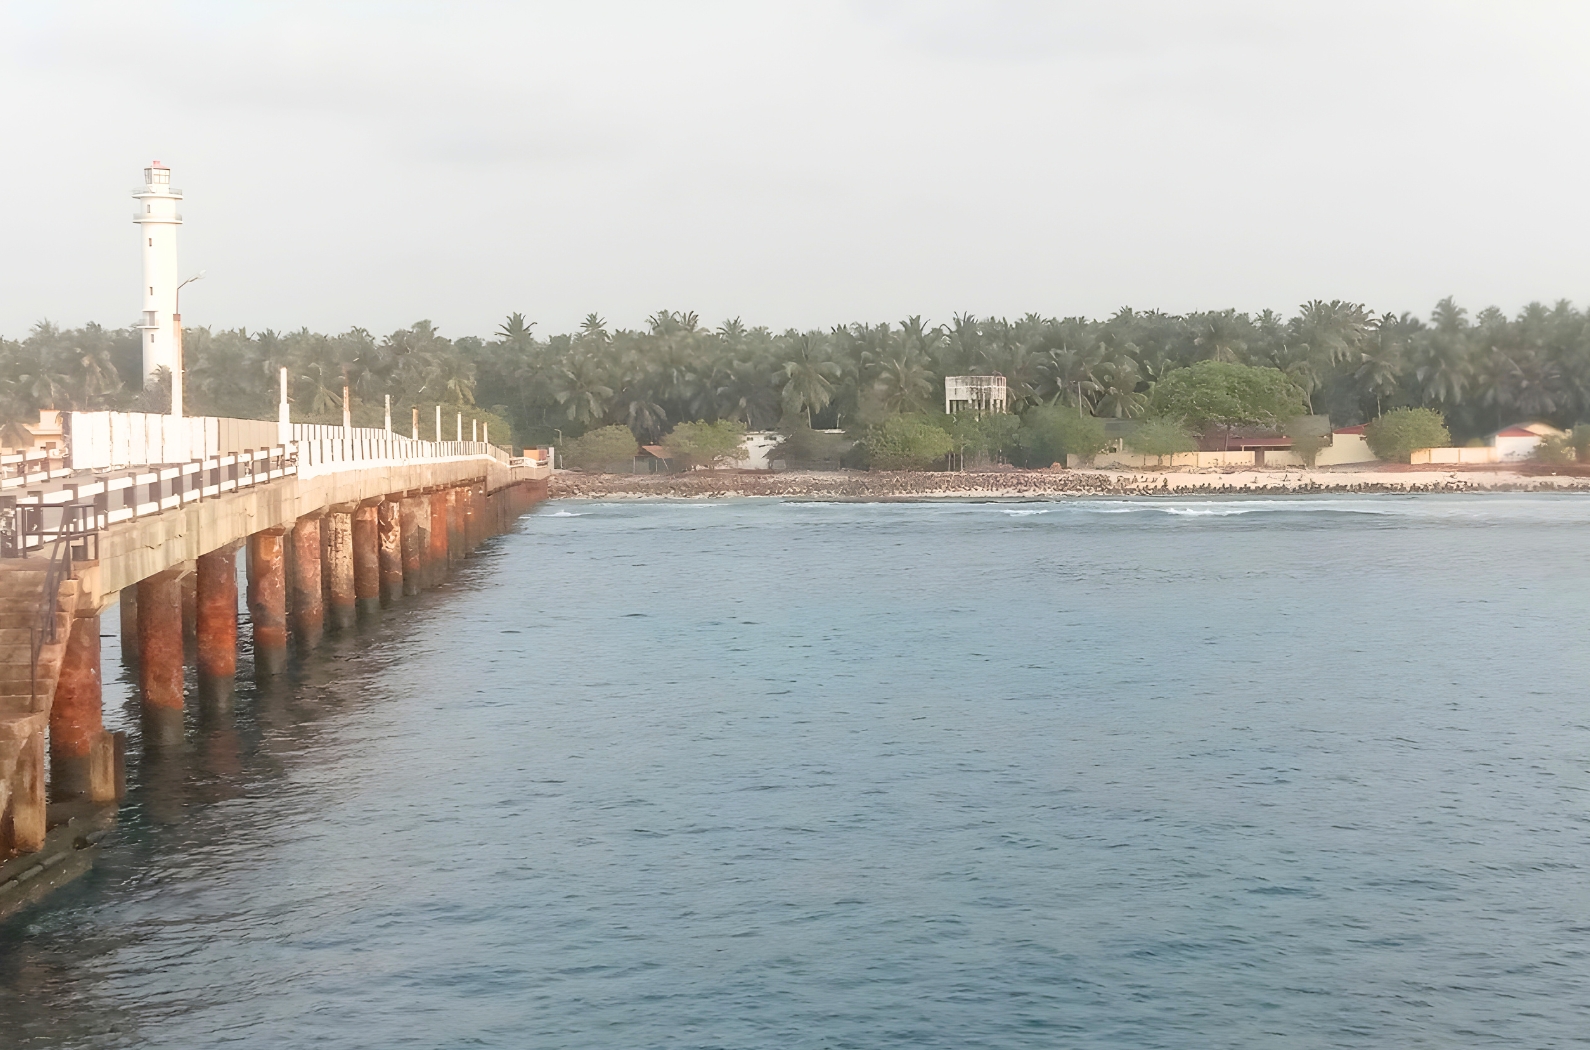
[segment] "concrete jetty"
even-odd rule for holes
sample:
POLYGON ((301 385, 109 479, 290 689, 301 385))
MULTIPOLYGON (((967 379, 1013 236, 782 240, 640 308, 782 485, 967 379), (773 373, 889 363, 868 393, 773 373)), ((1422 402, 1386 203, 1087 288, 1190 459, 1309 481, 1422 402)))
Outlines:
POLYGON ((115 413, 72 413, 69 455, 56 460, 16 457, 0 464, 0 678, 0 918, 85 868, 124 791, 125 736, 104 729, 99 644, 102 614, 117 609, 124 651, 137 668, 144 749, 179 747, 189 703, 225 710, 238 676, 238 557, 244 557, 255 676, 280 676, 295 656, 313 651, 327 632, 343 632, 444 581, 466 556, 545 496, 550 467, 480 442, 426 442, 378 430, 115 413), (196 666, 196 693, 184 688, 190 658, 196 666))

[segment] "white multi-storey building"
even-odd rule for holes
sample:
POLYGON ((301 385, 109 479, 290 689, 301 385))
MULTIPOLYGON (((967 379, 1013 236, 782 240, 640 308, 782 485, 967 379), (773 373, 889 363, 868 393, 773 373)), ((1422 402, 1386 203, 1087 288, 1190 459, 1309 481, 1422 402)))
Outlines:
POLYGON ((945 412, 949 414, 964 411, 1004 413, 1007 409, 1007 381, 1005 377, 996 374, 987 376, 950 376, 945 378, 945 412))
POLYGON ((139 203, 133 220, 139 225, 143 257, 143 310, 141 323, 136 326, 143 334, 143 369, 146 383, 162 365, 174 373, 178 366, 174 314, 176 310, 178 279, 176 240, 177 228, 183 221, 176 209, 183 194, 170 186, 170 169, 155 160, 144 172, 144 186, 132 194, 139 203))

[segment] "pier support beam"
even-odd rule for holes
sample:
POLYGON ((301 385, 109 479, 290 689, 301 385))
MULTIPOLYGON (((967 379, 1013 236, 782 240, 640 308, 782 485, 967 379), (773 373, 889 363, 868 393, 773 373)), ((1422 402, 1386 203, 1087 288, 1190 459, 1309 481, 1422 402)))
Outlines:
POLYGON ((291 612, 293 633, 298 646, 305 650, 313 650, 323 641, 324 621, 319 518, 312 516, 298 518, 292 532, 291 612))
POLYGON ((403 594, 410 596, 418 595, 426 585, 426 562, 428 554, 428 507, 423 498, 410 496, 400 500, 401 540, 401 553, 403 569, 403 594))
POLYGON ((113 802, 121 792, 115 776, 115 745, 112 735, 103 729, 100 616, 97 612, 80 613, 73 617, 50 714, 50 792, 55 801, 89 800, 95 802, 113 802))
POLYGON ((181 569, 171 569, 148 578, 138 584, 137 606, 138 666, 145 743, 157 749, 178 746, 183 740, 184 662, 181 569))
POLYGON ((325 579, 328 618, 332 627, 340 631, 352 629, 357 621, 357 597, 353 532, 353 512, 357 507, 337 505, 322 518, 324 562, 322 569, 325 579))
POLYGON ((223 709, 232 699, 237 666, 238 600, 236 576, 236 542, 198 557, 196 598, 197 614, 196 634, 197 638, 198 689, 201 704, 223 709))
POLYGON ((380 544, 377 502, 359 505, 352 515, 352 524, 354 588, 359 614, 369 617, 379 615, 381 604, 380 544))
POLYGON ((193 562, 186 562, 181 580, 182 612, 182 624, 184 643, 190 646, 195 645, 197 638, 197 578, 196 567, 193 562))
POLYGON ((450 567, 460 565, 466 555, 464 504, 466 490, 459 486, 451 486, 446 491, 446 509, 448 525, 448 563, 450 567))
POLYGON ((428 497, 430 516, 428 586, 435 587, 446 578, 449 562, 447 491, 436 491, 428 497))
POLYGON ((488 537, 485 528, 485 500, 480 499, 480 484, 473 484, 464 486, 464 548, 472 555, 488 537))
POLYGON ((255 671, 257 676, 271 676, 281 674, 286 668, 287 650, 286 578, 285 569, 285 529, 273 528, 249 535, 247 543, 248 603, 253 629, 255 671))
POLYGON ((136 586, 123 587, 119 594, 118 599, 119 613, 120 647, 123 663, 129 666, 136 666, 137 642, 137 623, 136 586))
POLYGON ((404 594, 403 533, 400 502, 396 500, 386 499, 381 502, 378 509, 380 594, 382 602, 389 603, 395 602, 404 594))

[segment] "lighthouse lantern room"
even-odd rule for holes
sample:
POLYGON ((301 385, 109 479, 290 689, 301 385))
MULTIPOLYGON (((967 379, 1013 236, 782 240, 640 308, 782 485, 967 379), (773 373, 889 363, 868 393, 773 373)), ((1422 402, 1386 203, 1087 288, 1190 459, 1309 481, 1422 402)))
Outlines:
POLYGON ((143 308, 141 321, 136 327, 141 331, 144 375, 146 384, 161 366, 173 371, 177 368, 177 341, 174 318, 178 280, 176 241, 177 228, 183 221, 176 209, 183 194, 170 186, 170 170, 157 160, 144 170, 144 186, 133 193, 139 205, 133 220, 139 225, 143 260, 143 308))

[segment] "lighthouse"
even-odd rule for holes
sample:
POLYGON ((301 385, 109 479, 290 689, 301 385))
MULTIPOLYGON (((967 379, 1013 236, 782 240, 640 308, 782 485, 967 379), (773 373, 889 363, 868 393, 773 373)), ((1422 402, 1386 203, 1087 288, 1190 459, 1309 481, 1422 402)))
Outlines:
POLYGON ((170 186, 170 170, 157 160, 144 170, 144 186, 132 194, 139 204, 133 220, 139 225, 143 262, 143 307, 141 323, 136 326, 142 335, 143 372, 146 385, 162 365, 171 371, 177 384, 178 352, 174 317, 178 284, 176 233, 182 219, 176 208, 183 194, 170 186))

